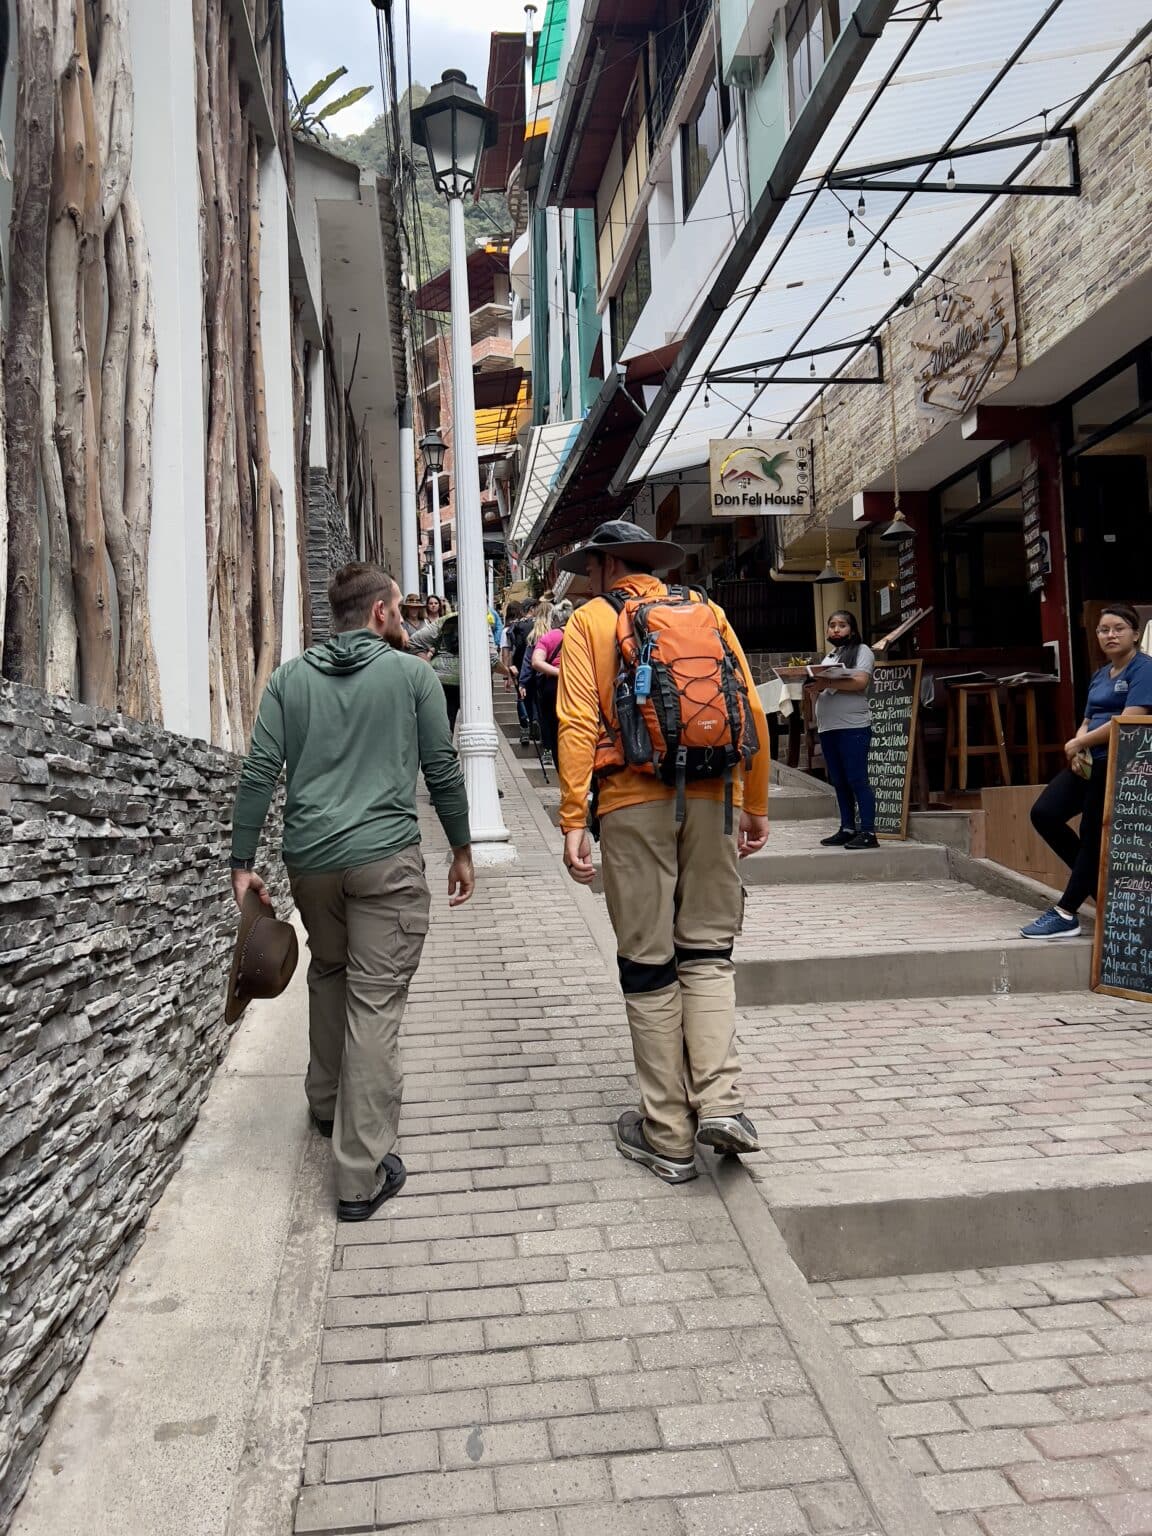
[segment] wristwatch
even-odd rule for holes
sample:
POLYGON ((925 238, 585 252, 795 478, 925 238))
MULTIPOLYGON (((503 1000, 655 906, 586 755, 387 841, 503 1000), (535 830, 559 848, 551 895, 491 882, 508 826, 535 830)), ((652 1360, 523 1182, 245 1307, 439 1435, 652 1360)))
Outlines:
POLYGON ((232 856, 230 862, 230 868, 234 871, 251 871, 254 867, 255 860, 253 858, 243 859, 232 856))

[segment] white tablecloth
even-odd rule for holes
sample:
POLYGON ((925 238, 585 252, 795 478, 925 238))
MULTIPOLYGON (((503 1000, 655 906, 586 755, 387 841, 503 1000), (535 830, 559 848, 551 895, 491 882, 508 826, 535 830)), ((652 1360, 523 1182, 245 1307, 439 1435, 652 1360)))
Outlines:
POLYGON ((777 714, 786 719, 793 713, 794 705, 800 701, 803 691, 803 683, 798 681, 785 683, 780 678, 773 678, 757 687, 757 692, 766 714, 777 714))

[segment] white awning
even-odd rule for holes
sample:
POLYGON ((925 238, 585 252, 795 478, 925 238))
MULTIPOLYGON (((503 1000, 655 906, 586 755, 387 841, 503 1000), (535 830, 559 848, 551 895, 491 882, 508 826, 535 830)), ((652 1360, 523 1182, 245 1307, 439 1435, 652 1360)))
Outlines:
POLYGON ((545 501, 561 470, 582 426, 581 419, 546 424, 533 428, 530 440, 509 535, 510 542, 518 546, 535 528, 545 501))
MULTIPOLYGON (((657 402, 641 435, 643 449, 625 460, 623 475, 633 483, 702 462, 710 440, 740 433, 751 415, 753 430, 783 434, 810 408, 821 388, 814 376, 846 367, 856 347, 865 347, 904 293, 916 290, 914 302, 931 306, 942 286, 936 274, 953 246, 998 203, 995 194, 947 189, 947 149, 988 144, 988 149, 954 161, 955 182, 997 186, 1022 180, 1068 183, 1068 143, 1057 136, 1037 168, 1037 148, 1020 145, 1017 135, 1074 127, 1080 102, 1107 75, 1133 66, 1132 55, 1152 16, 1146 0, 946 0, 922 26, 923 10, 910 4, 892 16, 810 159, 795 193, 776 221, 678 388, 657 402), (869 191, 858 213, 858 190, 829 190, 825 177, 901 157, 941 155, 946 157, 931 169, 932 192, 869 191), (752 369, 765 358, 760 383, 725 381, 724 371, 752 369), (810 349, 836 348, 809 362, 810 349)), ((1089 199, 1084 200, 1085 239, 1091 239, 1089 199)), ((1083 170, 1088 178, 1102 173, 1091 159, 1083 170)))

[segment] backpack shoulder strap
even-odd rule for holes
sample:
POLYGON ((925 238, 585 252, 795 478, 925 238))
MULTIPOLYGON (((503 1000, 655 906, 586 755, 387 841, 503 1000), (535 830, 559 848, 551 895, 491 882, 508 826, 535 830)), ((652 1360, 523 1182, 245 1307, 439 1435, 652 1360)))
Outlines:
POLYGON ((623 610, 626 603, 630 598, 630 594, 618 589, 608 593, 599 594, 601 598, 610 605, 618 616, 623 610))

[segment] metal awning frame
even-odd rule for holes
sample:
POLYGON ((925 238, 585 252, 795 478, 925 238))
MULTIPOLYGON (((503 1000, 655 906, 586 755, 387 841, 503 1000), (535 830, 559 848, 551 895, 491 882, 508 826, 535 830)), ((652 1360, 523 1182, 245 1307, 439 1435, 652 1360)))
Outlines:
POLYGON ((824 179, 829 191, 852 190, 879 193, 903 191, 993 195, 1079 197, 1082 191, 1076 129, 1068 128, 1057 131, 1015 136, 930 154, 924 154, 832 173, 824 179), (964 182, 956 178, 938 184, 920 179, 911 181, 883 179, 895 171, 922 166, 952 165, 954 161, 1029 145, 1043 151, 1054 140, 1066 140, 1068 155, 1069 183, 1065 185, 1004 181, 988 183, 964 182))
MULTIPOLYGON (((734 368, 709 371, 706 378, 709 384, 732 383, 748 385, 764 382, 753 376, 763 369, 838 352, 849 352, 853 357, 863 350, 861 342, 855 340, 847 342, 830 344, 800 351, 793 351, 783 356, 763 360, 734 368)), ((791 376, 774 374, 770 382, 817 385, 835 382, 853 385, 882 384, 886 382, 883 347, 879 337, 874 337, 870 342, 875 354, 876 370, 874 375, 852 375, 841 378, 838 374, 821 376, 813 371, 808 374, 791 376)))
MULTIPOLYGON (((925 27, 935 19, 930 9, 913 23, 909 37, 875 87, 823 175, 808 193, 805 205, 758 280, 738 295, 742 301, 733 316, 728 311, 739 281, 788 200, 788 194, 762 219, 745 229, 729 261, 744 256, 738 271, 721 275, 685 338, 678 363, 651 407, 609 488, 617 495, 631 479, 645 453, 657 439, 663 448, 676 434, 697 397, 718 374, 705 369, 693 376, 687 372, 713 337, 719 322, 730 321, 715 356, 730 343, 822 192, 847 190, 846 180, 876 167, 836 170, 857 133, 893 81, 925 27), (676 418, 671 426, 661 425, 677 406, 676 418), (844 179, 838 188, 829 184, 838 175, 844 179)), ((1063 5, 1063 0, 1052 0, 970 106, 938 152, 911 161, 926 168, 875 231, 869 231, 857 255, 803 327, 780 366, 799 355, 796 348, 834 302, 870 253, 885 244, 885 236, 916 193, 927 190, 932 166, 963 153, 989 153, 1014 141, 990 140, 979 147, 959 144, 964 132, 1063 5)), ((982 221, 1000 193, 999 184, 938 252, 930 269, 918 268, 916 278, 877 320, 843 349, 849 354, 831 379, 801 379, 819 389, 851 382, 843 371, 866 346, 876 345, 893 316, 910 305, 925 282, 936 277, 936 270, 982 221)), ((1027 140, 1026 151, 1005 182, 1012 186, 1051 140, 1070 137, 1072 119, 1127 59, 1141 48, 1152 32, 1152 20, 1125 42, 1043 134, 1019 136, 1027 140)), ((729 434, 752 416, 765 390, 785 378, 758 381, 752 398, 729 425, 729 434)), ((779 424, 784 436, 813 409, 811 399, 779 424)), ((1078 151, 1077 155, 1073 178, 1079 182, 1078 151)), ((658 471, 658 456, 648 468, 658 471)), ((854 211, 845 203, 846 218, 854 211)), ((887 191, 899 190, 888 182, 887 191)))

